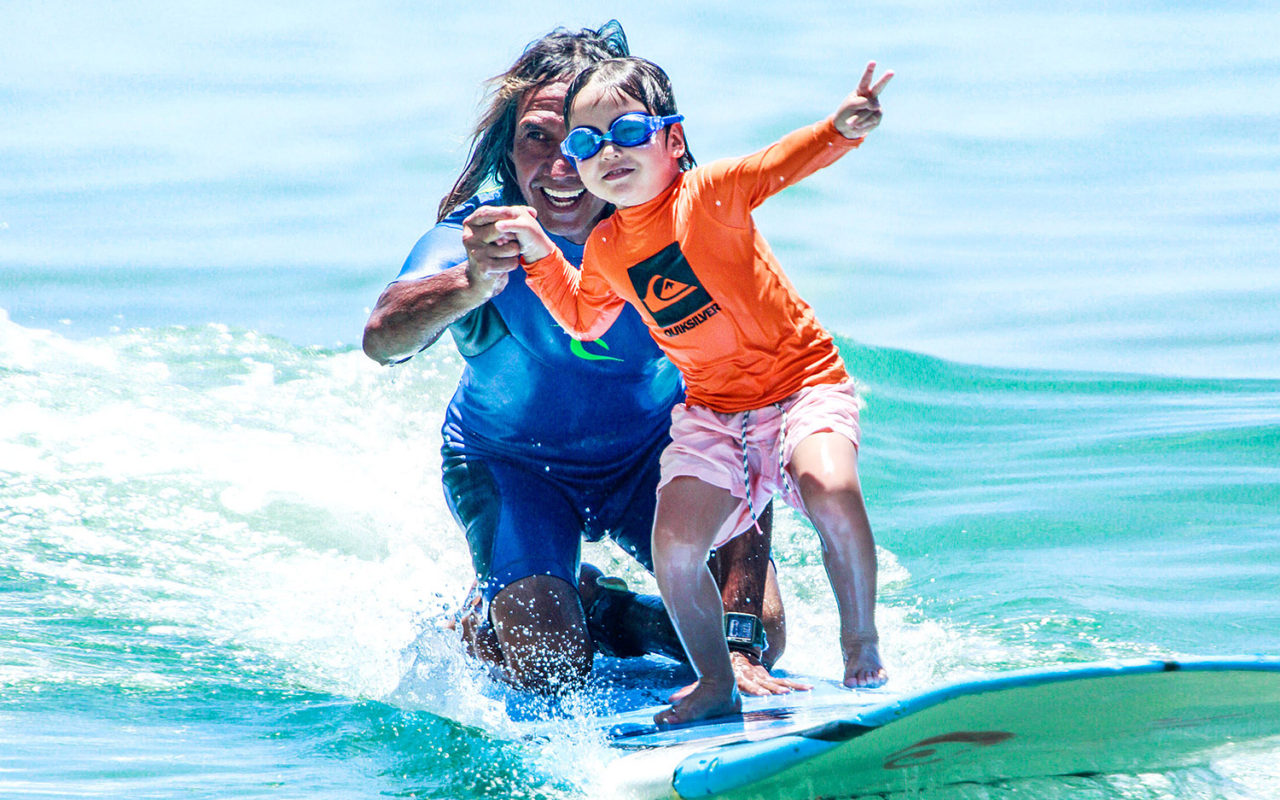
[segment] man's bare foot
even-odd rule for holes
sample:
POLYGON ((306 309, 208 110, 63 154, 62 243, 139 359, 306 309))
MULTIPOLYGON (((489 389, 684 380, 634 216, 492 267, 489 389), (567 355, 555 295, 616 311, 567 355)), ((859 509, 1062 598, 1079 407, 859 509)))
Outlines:
POLYGON ((877 637, 868 637, 863 639, 846 640, 843 645, 845 666, 844 685, 851 688, 874 688, 884 685, 888 678, 879 654, 877 637))
POLYGON ((700 681, 687 690, 683 697, 670 708, 658 713, 654 719, 656 724, 661 727, 680 725, 698 720, 740 713, 742 705, 741 698, 735 686, 730 685, 726 696, 724 688, 700 681))

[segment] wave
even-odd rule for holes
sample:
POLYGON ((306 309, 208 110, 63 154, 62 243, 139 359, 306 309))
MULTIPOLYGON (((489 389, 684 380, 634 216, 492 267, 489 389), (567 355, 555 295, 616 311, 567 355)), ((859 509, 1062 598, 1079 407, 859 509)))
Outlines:
MULTIPOLYGON (((88 695, 149 697, 154 725, 177 695, 183 718, 239 697, 264 716, 279 720, 283 707, 303 706, 286 729, 319 728, 305 746, 338 752, 377 751, 377 769, 408 765, 420 781, 458 788, 467 775, 423 766, 398 741, 466 762, 482 754, 503 764, 494 786, 549 768, 511 726, 502 692, 472 666, 435 623, 466 592, 471 562, 438 488, 439 424, 462 367, 451 347, 436 348, 397 369, 380 369, 356 350, 301 347, 261 333, 218 325, 133 330, 82 340, 22 327, 0 316, 0 582, 7 599, 0 616, 0 683, 21 712, 48 721, 88 695)), ((881 556, 881 623, 887 657, 900 687, 920 687, 968 673, 1123 655, 1280 651, 1280 606, 1272 586, 1280 548, 1280 381, 1183 379, 981 367, 841 340, 841 348, 867 399, 861 469, 881 556)), ((798 514, 783 512, 774 538, 790 626, 788 664, 836 675, 835 614, 813 531, 798 514)), ((607 545, 591 545, 585 555, 644 589, 651 580, 607 545)), ((584 758, 602 758, 599 743, 587 743, 584 758)), ((547 797, 578 791, 553 784, 547 797)), ((568 730, 548 747, 568 747, 568 730)))

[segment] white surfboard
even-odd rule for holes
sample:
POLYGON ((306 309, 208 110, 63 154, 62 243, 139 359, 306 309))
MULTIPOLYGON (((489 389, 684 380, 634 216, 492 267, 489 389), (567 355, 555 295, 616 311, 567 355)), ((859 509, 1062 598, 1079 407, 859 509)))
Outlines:
POLYGON ((603 719, 611 744, 628 752, 609 768, 622 792, 640 798, 845 798, 963 783, 1064 775, 1149 772, 1199 764, 1246 749, 1280 749, 1280 657, 1119 661, 1018 671, 905 695, 881 689, 852 691, 818 682, 813 691, 767 698, 746 698, 743 715, 662 731, 651 723, 658 706, 603 719))

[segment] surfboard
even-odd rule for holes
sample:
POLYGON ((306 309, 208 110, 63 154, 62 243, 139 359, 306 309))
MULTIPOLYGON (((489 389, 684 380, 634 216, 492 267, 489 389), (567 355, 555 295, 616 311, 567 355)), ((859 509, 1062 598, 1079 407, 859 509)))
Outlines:
POLYGON ((806 798, 853 798, 890 792, 917 791, 959 783, 992 783, 1011 779, 1071 775, 1151 772, 1206 763, 1229 754, 1280 748, 1280 658, 1240 657, 1211 659, 1113 661, 1015 671, 903 694, 883 689, 850 691, 833 682, 816 682, 813 691, 745 700, 743 714, 664 731, 651 723, 660 706, 623 713, 601 721, 610 745, 626 753, 608 768, 621 793, 638 798, 806 798))

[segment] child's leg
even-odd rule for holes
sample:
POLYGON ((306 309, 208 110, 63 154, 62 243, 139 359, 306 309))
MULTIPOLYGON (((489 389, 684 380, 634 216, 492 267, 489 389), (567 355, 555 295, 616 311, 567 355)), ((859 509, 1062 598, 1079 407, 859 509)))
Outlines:
POLYGON ((692 477, 682 476, 673 479, 660 490, 655 515, 652 545, 655 573, 661 595, 698 677, 697 686, 673 707, 657 715, 654 720, 661 724, 672 724, 737 712, 741 707, 723 626, 723 608, 719 590, 707 565, 707 556, 716 534, 739 503, 728 491, 692 477))
POLYGON ((824 561, 837 601, 841 628, 841 644, 845 665, 845 686, 880 686, 886 679, 878 648, 878 635, 874 618, 876 591, 876 561, 874 541, 864 504, 857 469, 857 449, 849 439, 838 433, 820 432, 805 437, 796 447, 788 470, 804 502, 806 511, 821 535, 824 561))

